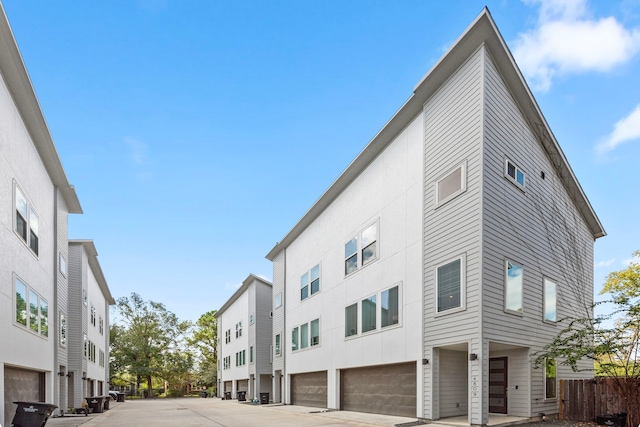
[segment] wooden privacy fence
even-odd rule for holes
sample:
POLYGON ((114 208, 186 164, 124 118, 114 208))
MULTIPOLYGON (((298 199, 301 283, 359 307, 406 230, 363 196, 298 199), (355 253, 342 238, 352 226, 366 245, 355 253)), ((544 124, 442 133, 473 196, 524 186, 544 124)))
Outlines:
MULTIPOLYGON (((636 397, 629 402, 630 407, 625 407, 625 403, 612 379, 608 378, 595 378, 597 379, 573 380, 560 380, 560 400, 559 415, 560 419, 586 421, 594 421, 596 416, 624 412, 635 414, 634 419, 630 419, 631 425, 627 424, 628 427, 638 426, 640 422, 640 406, 639 391, 636 386, 636 397)), ((636 385, 640 386, 636 379, 631 379, 636 385)))

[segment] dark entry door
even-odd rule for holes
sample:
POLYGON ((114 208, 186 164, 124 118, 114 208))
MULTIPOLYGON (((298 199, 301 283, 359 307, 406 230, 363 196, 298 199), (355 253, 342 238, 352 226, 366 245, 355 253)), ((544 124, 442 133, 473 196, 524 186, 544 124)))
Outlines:
POLYGON ((489 361, 489 412, 492 413, 507 414, 507 389, 508 385, 507 378, 507 360, 506 356, 501 358, 491 358, 489 361))

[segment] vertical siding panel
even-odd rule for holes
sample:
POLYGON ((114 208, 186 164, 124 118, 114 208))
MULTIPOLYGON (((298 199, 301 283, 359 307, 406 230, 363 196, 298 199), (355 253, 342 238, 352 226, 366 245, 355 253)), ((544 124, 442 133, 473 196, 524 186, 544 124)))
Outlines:
POLYGON ((286 391, 281 389, 279 385, 280 379, 278 373, 279 371, 282 375, 286 375, 285 368, 285 358, 288 350, 286 345, 285 332, 285 273, 285 251, 281 251, 273 260, 273 286, 272 311, 273 315, 272 328, 272 339, 271 343, 275 343, 275 335, 282 334, 281 344, 283 348, 282 357, 276 357, 272 350, 270 354, 273 361, 273 402, 279 402, 284 401, 282 394, 286 391), (282 306, 277 309, 273 306, 273 300, 277 294, 282 294, 282 306))

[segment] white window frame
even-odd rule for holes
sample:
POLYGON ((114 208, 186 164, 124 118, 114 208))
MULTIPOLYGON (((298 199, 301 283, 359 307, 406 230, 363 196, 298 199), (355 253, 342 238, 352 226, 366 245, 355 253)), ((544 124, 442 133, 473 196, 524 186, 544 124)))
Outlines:
POLYGON ((66 257, 61 253, 59 253, 59 270, 62 275, 66 278, 68 273, 68 265, 66 257))
POLYGON ((505 259, 504 268, 504 310, 505 312, 521 316, 523 315, 524 307, 524 268, 521 264, 510 259, 505 259), (520 302, 520 310, 515 310, 508 308, 507 304, 508 300, 508 276, 509 264, 515 265, 522 270, 521 279, 520 302))
POLYGON ((380 223, 379 218, 371 222, 360 230, 356 235, 352 236, 343 243, 343 248, 345 248, 343 264, 343 268, 344 276, 346 277, 356 273, 365 267, 380 259, 380 252, 381 248, 380 243, 380 223), (363 246, 363 234, 372 227, 375 227, 376 233, 376 238, 373 242, 369 243, 365 246, 363 246), (365 262, 363 255, 363 250, 375 243, 376 251, 375 256, 365 262), (352 272, 347 272, 347 260, 356 255, 356 267, 352 272), (356 250, 355 254, 346 255, 346 245, 352 242, 354 239, 356 242, 356 250))
POLYGON ((464 161, 446 172, 440 178, 436 180, 434 187, 435 199, 435 208, 443 205, 457 197, 462 193, 466 192, 467 188, 467 160, 464 161), (461 168, 461 187, 457 190, 440 201, 439 187, 441 182, 450 177, 456 171, 461 168))
POLYGON ((522 168, 515 162, 506 157, 505 156, 504 163, 504 177, 507 179, 519 188, 524 191, 526 186, 527 179, 526 174, 522 168), (514 167, 514 171, 515 177, 512 177, 509 173, 509 163, 514 167), (518 182, 518 172, 522 173, 522 183, 518 182))
POLYGON ((291 351, 295 353, 295 352, 308 350, 314 348, 320 347, 322 342, 321 337, 321 331, 322 323, 320 317, 319 317, 303 323, 294 326, 291 329, 291 351), (313 321, 318 321, 318 343, 313 344, 312 335, 312 330, 311 325, 313 321), (307 341, 304 347, 302 345, 302 326, 307 326, 307 341), (293 338, 293 331, 297 331, 297 346, 294 350, 293 345, 294 341, 293 338))
POLYGON ((466 254, 462 254, 460 255, 449 259, 436 265, 434 269, 435 295, 435 302, 434 312, 436 317, 447 315, 466 310, 466 254), (457 307, 441 311, 438 310, 439 283, 438 282, 438 269, 457 260, 460 260, 460 305, 457 307))
POLYGON ((543 277, 543 312, 542 314, 544 323, 557 324, 557 313, 558 305, 557 301, 558 297, 558 285, 556 281, 551 279, 547 277, 543 277), (549 284, 554 286, 555 299, 554 304, 555 306, 553 307, 555 315, 554 319, 547 319, 547 286, 549 284))
POLYGON ((40 240, 39 223, 40 225, 39 216, 26 194, 14 180, 13 201, 13 216, 12 214, 13 228, 14 232, 37 258, 39 254, 40 240), (18 223, 16 215, 18 214, 17 205, 17 195, 19 192, 25 202, 26 208, 26 218, 24 218, 26 230, 26 236, 23 237, 17 230, 18 223), (36 237, 35 241, 36 249, 34 250, 32 246, 32 232, 36 237))
POLYGON ((282 336, 281 334, 277 334, 275 335, 274 344, 274 350, 275 356, 279 356, 278 357, 282 355, 282 336))
POLYGON ((308 299, 321 292, 322 278, 322 273, 321 264, 317 263, 300 276, 300 300, 303 301, 308 299), (318 290, 313 293, 313 285, 312 272, 317 266, 318 272, 318 290), (302 294, 302 290, 307 287, 307 294, 303 299, 302 294), (307 283, 303 286, 303 279, 306 276, 307 283))
POLYGON ((279 293, 275 295, 274 300, 274 310, 280 308, 282 305, 282 293, 279 293))
POLYGON ((403 293, 402 281, 400 281, 375 293, 346 305, 345 308, 345 336, 346 334, 346 309, 356 304, 356 330, 355 334, 343 337, 346 340, 354 339, 358 337, 382 332, 402 326, 403 302, 402 303, 403 293), (398 305, 397 309, 398 313, 398 318, 396 323, 382 326, 382 293, 398 287, 398 305), (376 328, 365 332, 362 329, 363 320, 362 322, 363 309, 362 302, 375 296, 376 308, 376 328))
POLYGON ((12 311, 13 315, 12 322, 18 327, 44 339, 49 339, 49 317, 48 312, 50 308, 48 301, 32 288, 23 280, 18 276, 14 274, 13 277, 13 282, 12 311), (25 287, 25 308, 26 324, 23 324, 17 321, 17 311, 16 290, 16 286, 18 282, 25 287), (31 296, 33 293, 36 297, 36 302, 37 314, 34 322, 36 325, 36 329, 32 326, 31 311, 31 296), (42 308, 43 302, 47 307, 47 315, 45 320, 42 312, 42 308), (42 327, 43 319, 47 326, 46 334, 44 333, 42 327))

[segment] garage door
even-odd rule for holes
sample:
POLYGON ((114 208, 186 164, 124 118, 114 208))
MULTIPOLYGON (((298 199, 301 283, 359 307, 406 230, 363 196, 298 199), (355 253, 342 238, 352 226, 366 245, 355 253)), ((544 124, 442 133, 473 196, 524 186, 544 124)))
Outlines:
POLYGON ((238 380, 237 383, 237 391, 243 391, 248 392, 248 380, 238 380))
POLYGON ((4 408, 5 424, 9 425, 15 414, 16 405, 12 403, 15 401, 29 401, 44 402, 44 373, 16 368, 4 367, 4 408))
POLYGON ((309 406, 314 407, 327 408, 327 372, 317 372, 291 375, 291 400, 293 405, 309 406))
POLYGON ((416 381, 416 363, 399 364, 341 370, 341 409, 346 410, 409 417, 416 417, 416 404, 417 400, 416 381))

